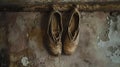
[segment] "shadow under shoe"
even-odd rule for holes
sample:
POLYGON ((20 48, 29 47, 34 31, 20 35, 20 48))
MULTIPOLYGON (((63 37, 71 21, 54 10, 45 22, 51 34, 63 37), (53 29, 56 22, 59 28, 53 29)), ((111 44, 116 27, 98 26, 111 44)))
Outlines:
POLYGON ((54 55, 60 55, 62 50, 62 45, 61 38, 63 29, 62 24, 62 17, 61 13, 57 11, 53 11, 50 16, 48 27, 47 34, 48 34, 49 42, 48 47, 50 52, 54 55))
POLYGON ((79 30, 80 16, 79 11, 75 10, 73 10, 69 20, 67 31, 65 35, 65 39, 63 43, 63 50, 66 55, 71 55, 76 49, 79 42, 79 30))

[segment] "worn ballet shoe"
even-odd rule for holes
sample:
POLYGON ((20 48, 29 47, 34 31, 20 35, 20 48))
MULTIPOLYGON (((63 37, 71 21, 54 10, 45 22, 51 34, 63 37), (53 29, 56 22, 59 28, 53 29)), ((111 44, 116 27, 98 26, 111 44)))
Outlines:
POLYGON ((63 43, 63 50, 65 54, 70 55, 76 50, 79 40, 79 30, 80 16, 79 12, 76 8, 75 11, 74 9, 70 17, 67 29, 64 42, 63 43))
POLYGON ((49 44, 48 47, 50 52, 54 55, 60 55, 62 50, 62 45, 61 38, 63 30, 62 21, 62 16, 60 12, 58 11, 53 11, 50 16, 48 27, 48 28, 47 32, 49 40, 49 44))

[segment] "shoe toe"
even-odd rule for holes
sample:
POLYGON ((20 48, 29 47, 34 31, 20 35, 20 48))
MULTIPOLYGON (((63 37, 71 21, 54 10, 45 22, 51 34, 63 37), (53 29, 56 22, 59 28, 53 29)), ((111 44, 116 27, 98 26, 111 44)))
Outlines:
POLYGON ((64 46, 64 53, 68 55, 69 55, 73 54, 76 48, 76 47, 77 46, 72 43, 68 43, 68 45, 64 46))
POLYGON ((54 55, 60 55, 61 53, 61 45, 53 45, 51 44, 50 48, 50 52, 54 55))

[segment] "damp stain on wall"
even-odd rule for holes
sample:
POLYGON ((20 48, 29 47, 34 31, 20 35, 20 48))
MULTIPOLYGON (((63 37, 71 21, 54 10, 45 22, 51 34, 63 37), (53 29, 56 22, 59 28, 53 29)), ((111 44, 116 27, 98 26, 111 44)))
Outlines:
POLYGON ((120 20, 119 17, 120 19, 120 15, 118 14, 119 15, 111 16, 112 15, 108 16, 107 20, 108 18, 108 22, 109 28, 108 29, 109 31, 107 35, 108 35, 109 40, 105 41, 104 41, 100 39, 98 43, 98 46, 105 51, 105 53, 106 57, 107 57, 114 63, 120 64, 120 22, 119 24, 120 20))

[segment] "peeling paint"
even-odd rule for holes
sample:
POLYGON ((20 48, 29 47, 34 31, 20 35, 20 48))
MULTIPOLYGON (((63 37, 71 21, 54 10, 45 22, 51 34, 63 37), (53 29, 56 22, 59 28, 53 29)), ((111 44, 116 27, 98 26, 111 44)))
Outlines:
POLYGON ((23 65, 24 66, 29 66, 27 65, 31 62, 29 62, 27 57, 22 57, 21 62, 23 65))
MULTIPOLYGON (((105 50, 106 56, 110 58, 112 62, 116 63, 120 63, 120 46, 119 48, 120 44, 120 22, 119 24, 120 20, 119 18, 120 18, 119 14, 118 16, 110 16, 109 19, 108 23, 110 24, 109 31, 108 35, 109 39, 108 41, 104 41, 100 40, 98 43, 98 45, 100 48, 104 48, 105 50)), ((107 19, 108 19, 108 18, 107 17, 107 19)))

